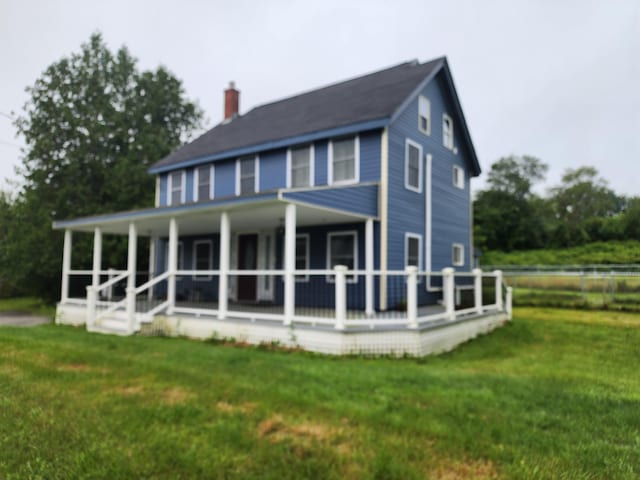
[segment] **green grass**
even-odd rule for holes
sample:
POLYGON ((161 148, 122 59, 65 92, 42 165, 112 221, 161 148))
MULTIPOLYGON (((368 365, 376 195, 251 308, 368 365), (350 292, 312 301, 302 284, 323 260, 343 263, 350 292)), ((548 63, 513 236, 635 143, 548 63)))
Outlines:
POLYGON ((621 241, 597 242, 575 247, 558 249, 543 249, 509 252, 490 251, 484 252, 481 261, 483 265, 573 265, 596 264, 640 264, 640 241, 621 241))
POLYGON ((0 337, 0 478, 127 478, 253 478, 257 479, 344 478, 382 479, 445 478, 636 479, 640 474, 640 315, 548 309, 516 309, 513 323, 444 355, 422 359, 333 358, 299 352, 270 351, 266 348, 246 348, 180 339, 102 336, 69 327, 1 328, 0 337))
POLYGON ((9 311, 22 312, 28 312, 49 317, 53 319, 55 315, 55 306, 46 303, 39 299, 31 297, 18 297, 20 298, 0 299, 0 313, 9 311))

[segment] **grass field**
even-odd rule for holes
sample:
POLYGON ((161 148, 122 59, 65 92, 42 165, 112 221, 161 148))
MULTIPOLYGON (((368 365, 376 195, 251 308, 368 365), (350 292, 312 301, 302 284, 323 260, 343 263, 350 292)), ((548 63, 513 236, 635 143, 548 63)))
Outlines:
POLYGON ((383 479, 440 478, 634 479, 640 477, 640 314, 520 308, 516 309, 513 323, 447 354, 425 359, 333 358, 298 352, 269 351, 270 347, 248 348, 180 339, 102 336, 69 327, 0 328, 0 478, 235 478, 278 479, 323 478, 383 479))

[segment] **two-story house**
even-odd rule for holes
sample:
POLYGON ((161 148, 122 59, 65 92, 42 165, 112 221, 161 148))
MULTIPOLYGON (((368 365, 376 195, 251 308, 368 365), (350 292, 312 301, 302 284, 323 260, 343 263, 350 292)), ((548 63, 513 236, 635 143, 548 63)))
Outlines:
MULTIPOLYGON (((472 273, 471 179, 481 172, 446 58, 440 58, 425 63, 409 62, 254 108, 243 115, 239 111, 239 92, 232 83, 224 93, 224 121, 155 164, 149 172, 157 177, 155 208, 55 222, 54 228, 65 229, 62 300, 58 308, 60 321, 76 323, 85 318, 88 329, 110 331, 119 314, 129 334, 160 315, 165 322, 179 317, 182 326, 192 320, 200 323, 185 334, 200 335, 236 331, 241 323, 250 342, 281 337, 254 333, 260 328, 248 328, 244 322, 275 322, 291 329, 293 325, 330 325, 343 334, 357 328, 396 325, 415 330, 434 321, 451 320, 468 312, 493 323, 503 308, 499 273, 494 273, 496 296, 489 309, 481 297, 483 273, 472 273), (77 272, 71 270, 72 230, 94 233, 94 264, 86 298, 74 299, 69 296, 69 278, 77 272), (126 270, 108 275, 101 265, 102 234, 129 234, 129 262, 126 270), (137 282, 135 260, 138 237, 150 238, 150 270, 148 283, 137 282), (473 308, 455 309, 463 290, 473 291, 473 308), (126 298, 111 298, 112 287, 126 281, 126 298), (231 329, 210 322, 227 322, 238 321, 231 329)), ((333 352, 342 350, 303 344, 305 348, 333 352)))

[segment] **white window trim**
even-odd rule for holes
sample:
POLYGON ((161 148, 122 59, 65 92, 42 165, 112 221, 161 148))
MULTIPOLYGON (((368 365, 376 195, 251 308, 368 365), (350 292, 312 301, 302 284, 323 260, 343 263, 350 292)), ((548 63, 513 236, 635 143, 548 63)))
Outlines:
MULTIPOLYGON (((353 270, 358 270, 358 232, 355 230, 347 230, 343 231, 333 231, 327 233, 326 242, 326 266, 327 270, 333 270, 331 263, 331 238, 335 236, 339 236, 352 235, 354 238, 354 263, 353 270)), ((357 275, 347 275, 347 283, 357 283, 358 279, 357 275)), ((328 275, 326 279, 328 283, 335 283, 334 275, 328 275)))
POLYGON ((452 181, 454 186, 459 189, 464 190, 466 181, 464 169, 461 167, 457 165, 453 165, 452 172, 452 181), (460 179, 460 182, 456 182, 456 171, 460 172, 459 173, 457 177, 458 178, 460 179))
MULTIPOLYGON (((197 245, 208 244, 209 246, 209 251, 208 266, 207 270, 213 270, 213 244, 212 240, 196 240, 193 242, 192 253, 192 270, 198 270, 197 265, 197 245)), ((202 275, 193 275, 192 278, 193 281, 210 281, 212 277, 209 275, 204 276, 202 275)))
MULTIPOLYGON (((291 147, 287 149, 286 164, 286 188, 292 188, 292 150, 297 149, 308 147, 310 149, 309 162, 309 175, 310 175, 308 187, 313 187, 315 183, 314 181, 315 177, 315 145, 312 143, 307 146, 303 145, 291 147)), ((308 188, 306 187, 295 187, 298 188, 308 188)))
POLYGON ((328 156, 327 154, 328 165, 327 169, 328 173, 327 185, 345 185, 358 183, 360 178, 360 152, 359 135, 355 135, 354 137, 354 178, 340 181, 333 181, 333 142, 353 137, 350 136, 342 137, 330 140, 328 146, 328 156))
MULTIPOLYGON (((299 238, 304 238, 306 247, 305 256, 305 270, 310 270, 310 234, 306 233, 296 234, 296 240, 299 238)), ((296 275, 296 283, 304 283, 309 282, 309 275, 296 275)), ((297 261, 297 256, 296 259, 297 261)))
MULTIPOLYGON (((194 167, 194 171, 193 192, 194 202, 197 202, 201 200, 199 197, 199 172, 202 166, 194 167)), ((209 164, 209 196, 207 200, 214 199, 214 166, 209 164)))
POLYGON ((405 188, 409 190, 413 191, 417 193, 422 193, 422 189, 423 181, 422 183, 423 170, 422 166, 423 164, 422 157, 423 153, 422 146, 418 143, 412 140, 407 138, 405 141, 405 188), (418 158, 418 186, 417 188, 409 184, 409 145, 417 148, 419 153, 418 158))
MULTIPOLYGON (((168 172, 167 187, 167 206, 175 205, 172 203, 173 191, 172 178, 174 173, 178 173, 176 171, 168 172)), ((183 204, 186 202, 186 172, 184 169, 179 171, 181 174, 181 199, 180 203, 183 204)))
MULTIPOLYGON (((236 196, 240 196, 241 194, 240 190, 241 180, 240 174, 241 170, 240 164, 242 159, 250 158, 250 154, 246 156, 237 158, 236 163, 235 188, 236 196)), ((254 193, 259 193, 259 180, 260 176, 259 167, 259 155, 255 155, 254 158, 254 193)))
POLYGON ((447 114, 443 112, 442 121, 442 139, 444 147, 450 150, 454 150, 454 126, 452 118, 447 114), (450 125, 451 131, 450 144, 446 144, 445 133, 445 121, 448 120, 450 125))
POLYGON ((431 105, 430 100, 426 96, 420 95, 418 102, 418 130, 424 134, 429 136, 431 132, 431 105), (421 122, 420 120, 422 116, 420 112, 420 105, 422 101, 426 102, 427 108, 427 116, 424 118, 427 118, 427 129, 423 130, 421 127, 421 122))
POLYGON ((422 252, 423 244, 423 239, 422 235, 410 232, 405 232, 404 251, 404 261, 405 269, 408 265, 408 261, 409 257, 408 252, 408 247, 409 239, 418 239, 418 263, 417 268, 421 272, 423 263, 422 264, 423 258, 422 252))
POLYGON ((453 243, 452 246, 452 265, 455 266, 464 266, 465 264, 465 252, 464 245, 460 243, 453 243), (459 262, 455 262, 455 255, 454 253, 456 248, 460 249, 461 255, 460 254, 461 261, 459 262))

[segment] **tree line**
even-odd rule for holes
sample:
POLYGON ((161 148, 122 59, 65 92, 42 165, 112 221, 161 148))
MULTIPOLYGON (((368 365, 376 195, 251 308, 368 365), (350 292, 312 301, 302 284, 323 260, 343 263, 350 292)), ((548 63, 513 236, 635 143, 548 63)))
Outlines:
POLYGON ((586 166, 566 170, 562 176, 560 185, 548 189, 545 195, 536 194, 533 188, 545 180, 548 167, 546 163, 532 156, 511 156, 501 158, 492 164, 487 175, 487 188, 478 192, 474 202, 474 237, 476 246, 483 250, 511 251, 544 248, 560 248, 582 245, 590 242, 633 239, 640 240, 640 197, 627 197, 615 193, 594 167, 586 166))

